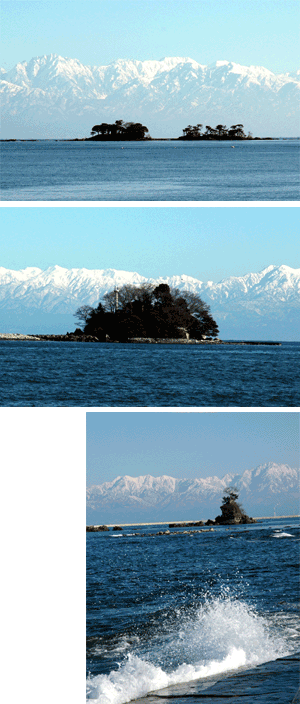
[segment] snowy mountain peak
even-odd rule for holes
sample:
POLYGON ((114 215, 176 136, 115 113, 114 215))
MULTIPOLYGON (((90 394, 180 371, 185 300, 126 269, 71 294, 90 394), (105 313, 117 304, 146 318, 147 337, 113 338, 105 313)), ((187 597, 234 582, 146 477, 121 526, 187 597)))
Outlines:
POLYGON ((156 477, 149 475, 119 477, 113 481, 87 488, 87 506, 88 522, 93 523, 123 520, 142 521, 150 520, 154 521, 214 518, 219 511, 220 503, 225 487, 233 481, 239 492, 239 498, 243 503, 246 511, 255 516, 273 515, 275 504, 278 514, 297 513, 299 490, 299 469, 292 468, 288 465, 269 462, 245 471, 241 474, 229 473, 221 478, 217 477, 195 478, 191 479, 183 478, 178 479, 167 475, 156 477))
MULTIPOLYGON (((268 267, 264 268, 261 272, 262 276, 264 276, 272 271, 276 269, 275 265, 269 265, 268 267)), ((283 265, 282 264, 279 268, 280 270, 281 266, 285 266, 283 265)))
POLYGON ((211 312, 219 326, 221 339, 300 340, 300 269, 294 269, 286 265, 271 265, 256 273, 250 273, 240 276, 231 276, 216 283, 212 281, 205 282, 186 274, 153 278, 148 278, 138 273, 112 269, 65 268, 55 264, 44 271, 36 267, 28 267, 19 271, 10 270, 0 267, 0 306, 2 321, 2 332, 63 332, 74 329, 75 321, 73 316, 77 309, 83 305, 96 306, 105 294, 126 284, 137 286, 149 282, 155 285, 166 283, 173 288, 198 294, 211 308, 211 312), (32 318, 44 321, 39 329, 20 329, 20 322, 25 326, 29 311, 32 318), (51 316, 51 327, 47 327, 51 316))
MULTIPOLYGON (((172 286, 177 283, 199 286, 206 286, 206 284, 194 277, 185 274, 170 276, 172 277, 147 278, 134 271, 129 272, 124 270, 118 270, 110 268, 106 269, 96 269, 92 270, 85 268, 76 268, 68 269, 57 264, 48 267, 45 271, 36 267, 27 267, 19 271, 10 270, 0 266, 0 286, 3 282, 2 277, 8 273, 12 276, 22 274, 27 278, 29 283, 32 277, 38 274, 45 275, 57 274, 67 277, 70 273, 78 275, 78 277, 89 275, 92 281, 96 275, 98 278, 115 279, 125 284, 131 282, 136 284, 149 281, 154 283, 164 281, 172 286)), ((253 285, 253 281, 259 281, 271 273, 279 283, 283 275, 288 279, 292 276, 300 280, 300 268, 296 269, 284 264, 278 266, 274 265, 269 265, 259 272, 247 274, 243 276, 231 276, 223 279, 218 283, 212 285, 219 286, 225 283, 248 281, 253 285)))
POLYGON ((119 59, 105 66, 86 66, 77 59, 51 53, 18 63, 11 71, 2 72, 1 86, 3 119, 2 138, 51 137, 81 137, 89 135, 92 124, 101 121, 113 121, 120 118, 145 123, 153 137, 178 137, 187 124, 232 124, 243 123, 246 129, 258 136, 298 136, 298 91, 300 83, 298 71, 278 75, 261 66, 246 66, 225 60, 218 60, 209 66, 201 64, 189 57, 165 57, 160 60, 149 60, 119 59), (33 123, 32 118, 33 111, 35 116, 33 131, 27 126, 33 123))

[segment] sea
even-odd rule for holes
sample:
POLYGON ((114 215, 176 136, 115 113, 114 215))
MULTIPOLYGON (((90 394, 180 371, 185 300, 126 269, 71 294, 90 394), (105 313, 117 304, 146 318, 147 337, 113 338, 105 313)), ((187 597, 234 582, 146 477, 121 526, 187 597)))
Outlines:
POLYGON ((69 406, 120 407, 187 407, 220 406, 251 407, 278 406, 295 407, 300 406, 300 343, 283 343, 279 346, 269 345, 233 345, 139 344, 71 342, 10 341, 0 340, 0 406, 69 406))
POLYGON ((299 152, 300 142, 296 140, 279 140, 208 142, 154 141, 144 142, 97 142, 41 140, 41 141, 1 142, 2 171, 1 198, 5 201, 295 201, 299 200, 299 152))
POLYGON ((122 704, 133 700, 141 704, 215 704, 290 704, 299 700, 299 678, 298 659, 300 647, 299 604, 299 518, 266 518, 253 525, 215 527, 202 533, 198 528, 190 535, 182 529, 171 528, 169 535, 156 535, 169 527, 160 525, 124 526, 122 530, 87 534, 87 702, 98 704, 122 704))

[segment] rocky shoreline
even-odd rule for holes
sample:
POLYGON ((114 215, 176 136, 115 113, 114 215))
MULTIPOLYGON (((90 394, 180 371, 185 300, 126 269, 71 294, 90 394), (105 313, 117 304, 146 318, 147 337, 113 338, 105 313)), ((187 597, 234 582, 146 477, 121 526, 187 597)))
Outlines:
MULTIPOLYGON (((86 526, 86 532, 99 532, 108 531, 111 529, 121 531, 123 530, 123 528, 136 530, 136 527, 155 526, 159 526, 178 527, 182 528, 194 526, 217 525, 213 520, 209 524, 202 521, 196 521, 192 522, 188 521, 182 521, 174 523, 167 521, 162 522, 142 523, 124 523, 117 525, 110 524, 99 526, 101 525, 92 525, 86 526)), ((256 523, 260 521, 273 519, 274 518, 298 518, 300 514, 291 514, 293 515, 267 516, 260 516, 251 519, 251 522, 256 523)), ((169 531, 165 531, 158 534, 169 534, 169 531)), ((179 534, 183 534, 182 530, 179 534)), ((198 530, 193 532, 199 532, 198 530)))
MULTIPOLYGON (((196 345, 241 345, 264 346, 280 346, 282 342, 266 341, 225 341, 218 339, 212 339, 196 340, 192 339, 188 340, 180 338, 178 339, 165 339, 143 338, 133 338, 128 340, 125 344, 173 344, 196 345)), ((16 333, 0 333, 0 341, 30 341, 87 342, 98 343, 103 341, 92 335, 80 335, 72 333, 60 334, 36 334, 36 335, 16 333)), ((106 340, 104 344, 119 344, 118 340, 106 340)))
MULTIPOLYGON (((130 537, 147 537, 164 536, 187 535, 195 534, 196 533, 213 532, 215 528, 212 527, 195 530, 183 530, 173 531, 167 530, 150 533, 143 533, 133 528, 134 532, 130 537)), ((105 525, 100 526, 86 526, 86 532, 109 532, 109 527, 105 525)), ((121 531, 123 530, 121 526, 113 526, 112 531, 121 531)), ((174 524, 175 526, 182 527, 190 525, 197 525, 197 523, 193 523, 191 524, 174 524)), ((122 534, 122 537, 128 537, 127 534, 122 534)), ((173 524, 169 524, 171 529, 173 524)))
MULTIPOLYGON (((133 527, 134 532, 133 536, 148 537, 167 535, 190 535, 194 533, 215 531, 213 526, 226 525, 233 526, 257 523, 257 519, 249 517, 235 499, 239 496, 228 489, 221 506, 221 515, 218 515, 214 520, 209 519, 204 523, 202 520, 190 522, 169 523, 168 530, 161 530, 155 533, 141 533, 133 527), (189 530, 174 531, 175 528, 185 528, 189 530), (199 530, 194 530, 195 527, 199 530)), ((109 526, 105 525, 100 525, 96 526, 86 526, 86 532, 109 532, 109 526)), ((115 525, 111 527, 113 531, 123 531, 122 525, 115 525)))
POLYGON ((263 663, 249 669, 244 666, 235 671, 231 671, 169 686, 152 692, 135 700, 135 704, 194 704, 204 702, 208 704, 240 704, 244 702, 259 704, 299 704, 300 699, 299 680, 299 652, 263 663))
MULTIPOLYGON (((191 522, 170 523, 168 529, 155 532, 147 533, 141 532, 134 527, 130 528, 133 532, 130 537, 149 537, 162 536, 185 535, 191 535, 197 533, 203 533, 214 532, 216 527, 220 525, 227 525, 232 526, 236 525, 257 523, 256 519, 250 518, 244 514, 242 518, 230 517, 224 517, 224 521, 218 517, 214 520, 210 519, 204 523, 203 521, 191 522), (182 530, 173 530, 177 528, 182 530)), ((91 525, 86 527, 86 532, 92 533, 97 533, 101 532, 105 533, 110 532, 110 530, 119 532, 123 531, 123 527, 119 525, 112 526, 102 525, 91 525)), ((129 537, 124 532, 123 537, 129 537)))

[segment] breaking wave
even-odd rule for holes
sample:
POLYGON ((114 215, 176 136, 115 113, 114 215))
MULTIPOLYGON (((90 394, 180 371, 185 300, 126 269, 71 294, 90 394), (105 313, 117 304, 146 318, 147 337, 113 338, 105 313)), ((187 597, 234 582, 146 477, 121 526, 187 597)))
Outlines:
POLYGON ((288 537, 294 537, 294 535, 289 533, 276 531, 271 537, 279 538, 288 537))
POLYGON ((131 652, 118 668, 107 675, 90 676, 87 681, 87 702, 98 704, 123 704, 156 690, 175 684, 199 679, 237 669, 242 666, 250 667, 288 655, 290 651, 285 640, 279 629, 244 602, 227 596, 208 601, 190 618, 183 616, 178 625, 170 634, 163 633, 160 641, 155 640, 145 652, 131 652))

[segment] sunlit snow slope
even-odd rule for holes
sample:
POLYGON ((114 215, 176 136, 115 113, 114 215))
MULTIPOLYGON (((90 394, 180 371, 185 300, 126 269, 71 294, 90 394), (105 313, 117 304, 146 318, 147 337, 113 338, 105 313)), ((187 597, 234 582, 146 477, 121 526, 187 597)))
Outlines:
POLYGON ((200 64, 190 58, 170 57, 155 61, 118 60, 106 66, 85 66, 75 59, 49 54, 18 63, 10 72, 1 68, 2 138, 55 138, 88 136, 93 124, 121 119, 125 121, 140 121, 147 125, 152 137, 178 137, 186 125, 199 123, 215 125, 219 123, 230 125, 241 123, 256 136, 299 137, 299 76, 297 72, 276 75, 266 68, 257 66, 244 66, 230 61, 218 61, 208 66, 200 64))
POLYGON ((275 509, 278 516, 299 512, 299 469, 292 468, 287 465, 270 462, 245 471, 241 474, 229 473, 221 478, 214 476, 196 479, 176 479, 171 476, 154 477, 150 475, 143 475, 138 477, 120 476, 110 482, 92 486, 87 488, 87 521, 91 524, 119 521, 142 521, 187 520, 213 518, 220 513, 219 508, 224 489, 228 485, 237 486, 247 514, 255 516, 272 515, 275 509))
POLYGON ((65 332, 74 330, 76 323, 73 315, 80 305, 96 305, 105 293, 125 284, 139 285, 144 282, 149 281, 156 283, 166 282, 172 287, 197 293, 210 305, 212 314, 219 326, 221 339, 300 340, 300 269, 294 269, 288 266, 271 266, 257 273, 249 273, 243 276, 233 276, 216 283, 211 281, 203 282, 187 275, 181 275, 156 279, 149 279, 137 273, 108 269, 102 270, 68 269, 57 266, 50 267, 44 271, 38 268, 29 267, 20 271, 13 271, 0 267, 0 332, 45 333, 65 332))

